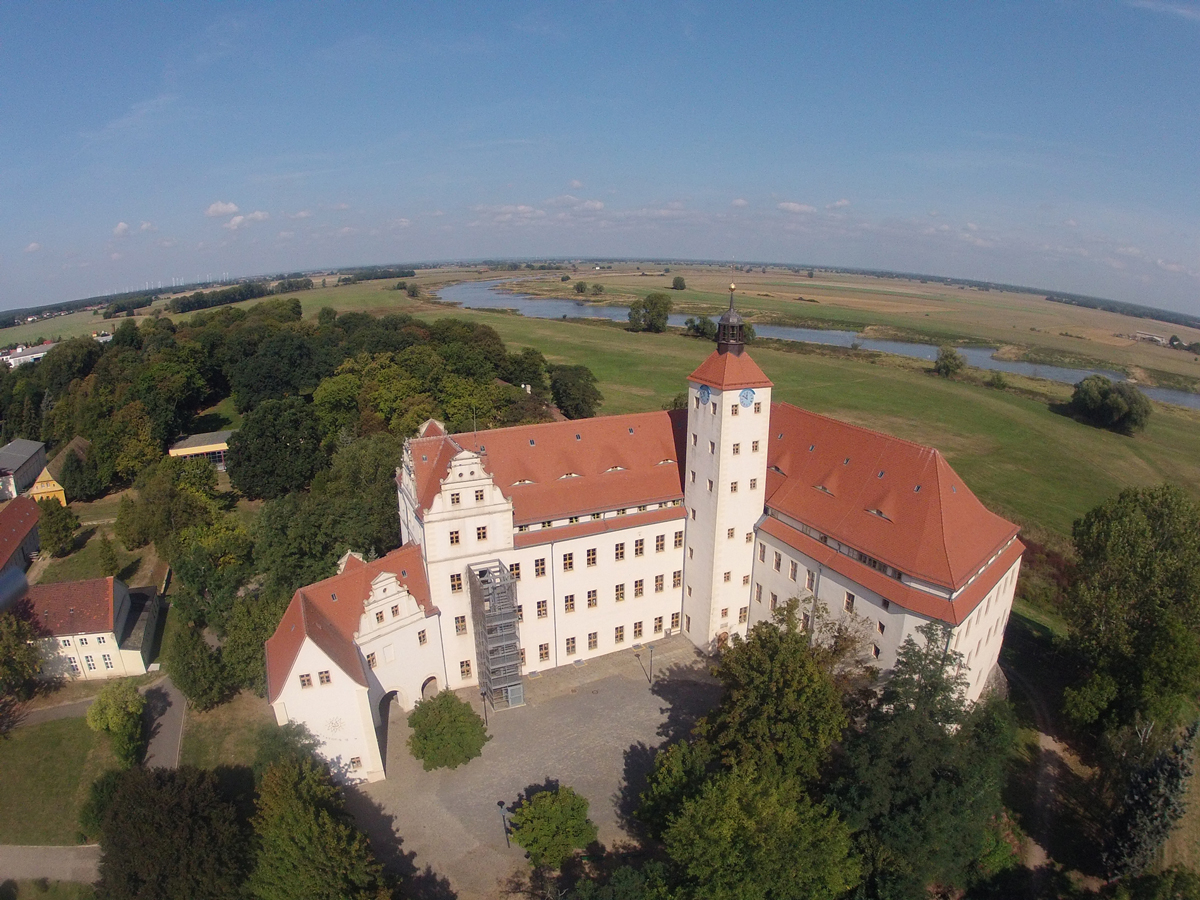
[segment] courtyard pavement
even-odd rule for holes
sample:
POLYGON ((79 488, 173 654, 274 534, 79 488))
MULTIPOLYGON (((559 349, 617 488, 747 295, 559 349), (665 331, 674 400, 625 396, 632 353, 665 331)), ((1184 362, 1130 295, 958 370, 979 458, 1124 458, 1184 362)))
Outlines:
MULTIPOLYGON (((421 900, 496 898, 510 875, 529 870, 522 849, 507 842, 500 804, 509 811, 528 789, 556 783, 570 787, 590 801, 590 817, 599 829, 599 842, 609 848, 632 837, 626 823, 658 744, 686 733, 693 721, 716 703, 720 690, 708 671, 710 661, 680 635, 654 642, 654 686, 649 685, 649 649, 630 649, 526 679, 526 706, 488 714, 490 739, 481 756, 463 767, 426 772, 408 752, 406 714, 392 705, 386 755, 387 779, 350 791, 350 806, 360 827, 368 833, 385 864, 406 875, 407 896, 421 900)), ((479 695, 465 690, 459 696, 481 709, 479 695)))

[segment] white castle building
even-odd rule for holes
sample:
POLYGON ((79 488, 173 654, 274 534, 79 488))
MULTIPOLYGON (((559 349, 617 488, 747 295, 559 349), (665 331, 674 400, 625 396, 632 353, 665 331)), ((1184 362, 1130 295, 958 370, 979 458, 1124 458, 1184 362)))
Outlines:
POLYGON ((717 349, 689 376, 687 409, 596 418, 450 435, 432 421, 407 443, 397 477, 402 547, 373 563, 346 555, 336 576, 298 590, 267 647, 268 692, 278 723, 303 722, 320 741, 322 754, 349 778, 375 780, 385 775, 376 729, 392 695, 403 709, 443 688, 476 687, 496 709, 523 704, 523 680, 530 675, 680 633, 708 652, 770 616, 775 605, 798 596, 806 627, 817 613, 833 619, 852 613, 870 634, 870 651, 884 671, 894 664, 899 645, 922 625, 937 620, 951 627, 951 646, 965 656, 971 701, 979 696, 997 661, 1023 553, 1016 526, 985 509, 938 451, 771 400, 772 383, 744 349, 742 320, 732 305, 719 324, 717 349))

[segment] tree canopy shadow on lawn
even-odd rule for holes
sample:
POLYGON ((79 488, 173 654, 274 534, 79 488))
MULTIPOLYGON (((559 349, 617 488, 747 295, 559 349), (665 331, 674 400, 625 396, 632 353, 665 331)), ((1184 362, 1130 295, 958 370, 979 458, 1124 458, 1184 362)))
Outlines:
POLYGON ((428 864, 422 868, 417 865, 415 851, 403 851, 403 837, 395 832, 395 817, 385 812, 381 804, 377 803, 353 785, 345 788, 346 805, 359 829, 367 835, 376 858, 387 872, 401 876, 401 895, 407 900, 457 900, 457 894, 446 877, 437 873, 428 864))

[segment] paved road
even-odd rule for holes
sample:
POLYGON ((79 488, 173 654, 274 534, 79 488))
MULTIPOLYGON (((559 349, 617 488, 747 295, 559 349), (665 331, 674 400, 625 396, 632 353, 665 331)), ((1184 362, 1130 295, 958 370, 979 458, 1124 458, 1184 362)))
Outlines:
POLYGON ((48 879, 89 884, 98 880, 99 845, 73 846, 0 846, 0 881, 11 879, 15 880, 48 879))
POLYGON ((173 768, 178 767, 184 722, 186 700, 168 676, 141 690, 147 700, 146 710, 149 723, 149 741, 145 759, 145 767, 173 768))

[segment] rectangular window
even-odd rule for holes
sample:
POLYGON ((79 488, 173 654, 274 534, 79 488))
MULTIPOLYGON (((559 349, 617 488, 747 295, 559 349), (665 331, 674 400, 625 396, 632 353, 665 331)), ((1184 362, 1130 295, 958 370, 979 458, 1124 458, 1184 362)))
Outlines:
POLYGON ((738 493, 738 482, 733 480, 730 484, 730 489, 731 493, 738 493))
POLYGON ((750 481, 750 490, 754 492, 757 488, 757 479, 753 477, 750 481))
POLYGON ((655 539, 655 552, 665 552, 665 534, 661 535, 657 535, 655 539))
POLYGON ((96 640, 98 644, 102 644, 106 643, 106 638, 103 636, 98 636, 96 640))
POLYGON ((351 771, 356 771, 362 768, 362 764, 361 757, 350 757, 349 767, 351 771))
POLYGON ((472 667, 471 660, 460 660, 460 675, 461 679, 466 680, 470 679, 472 675, 472 667))
POLYGON ((761 401, 756 401, 754 404, 754 414, 760 414, 762 406, 761 401))
POLYGON ((72 675, 79 675, 81 672, 77 661, 75 657, 68 657, 68 662, 72 675))
POLYGON ((484 492, 481 488, 474 491, 475 502, 484 502, 484 492))
POLYGON ((733 455, 740 455, 740 443, 734 443, 732 446, 732 451, 733 455))
POLYGON ((709 441, 709 448, 710 454, 715 454, 715 442, 711 441, 709 441))
POLYGON ((599 512, 591 513, 591 519, 594 521, 603 519, 603 514, 599 512))
POLYGON ((399 616, 399 606, 394 604, 391 608, 391 616, 394 618, 399 616))
POLYGON ((663 629, 663 616, 657 616, 654 620, 654 633, 658 634, 662 633, 663 629))
POLYGON ((521 579, 521 565, 519 562, 515 562, 510 565, 509 569, 513 580, 518 581, 521 579))
POLYGON ((674 588, 680 588, 682 581, 682 570, 675 570, 673 573, 673 579, 672 583, 674 588))
POLYGON ((720 619, 728 619, 729 610, 728 608, 721 608, 720 613, 720 619))
POLYGON ((725 571, 723 574, 723 580, 726 584, 731 581, 731 575, 732 575, 731 571, 725 571))
POLYGON ((717 404, 715 401, 710 404, 710 415, 717 415, 717 404))
POLYGON ((789 578, 793 581, 797 581, 798 567, 798 563, 795 561, 790 561, 789 578))
POLYGON ((588 635, 588 650, 596 650, 598 646, 598 632, 590 632, 588 635))
POLYGON ((872 644, 872 654, 875 659, 880 658, 881 654, 881 650, 878 645, 872 644))
POLYGON ((526 664, 526 651, 524 647, 519 648, 520 667, 524 668, 526 664))
POLYGON ((674 542, 673 546, 677 549, 681 548, 683 545, 684 532, 681 530, 674 533, 674 542))
POLYGON ((383 623, 384 619, 384 612, 382 610, 375 612, 375 617, 376 623, 383 623))
POLYGON ((574 564, 573 563, 573 553, 564 553, 562 557, 562 565, 563 571, 573 571, 574 564))
POLYGON ((575 612, 575 597, 572 593, 564 597, 564 609, 566 613, 575 612))
POLYGON ((855 600, 855 595, 849 592, 846 592, 844 603, 844 610, 853 612, 855 600))
POLYGON ((780 571, 782 562, 782 555, 779 551, 775 551, 773 557, 773 569, 776 571, 780 571))
POLYGON ((770 608, 773 612, 777 608, 778 602, 778 595, 772 591, 770 601, 770 608))
POLYGON ((538 619, 542 619, 548 617, 548 602, 545 600, 538 600, 536 606, 538 619))
POLYGON ((535 570, 535 576, 540 577, 545 576, 546 572, 545 558, 540 558, 534 560, 535 570))
POLYGON ((477 538, 478 541, 483 541, 487 539, 487 526, 480 526, 476 528, 477 538))
MULTIPOLYGON (((686 626, 685 631, 690 634, 690 627, 691 623, 690 614, 686 618, 686 626)), ((673 614, 672 618, 674 624, 677 614, 673 614)))
POLYGON ((680 613, 676 612, 671 614, 671 628, 674 630, 678 630, 680 626, 680 613))
POLYGON ((643 622, 638 621, 634 623, 633 630, 633 636, 635 640, 641 639, 643 635, 643 622))
POLYGON ((739 612, 738 619, 739 624, 745 624, 748 620, 748 607, 744 606, 739 608, 739 612))
POLYGON ((544 662, 549 660, 550 652, 548 643, 541 643, 539 646, 539 661, 544 662))
POLYGON ((460 533, 457 529, 449 532, 449 543, 452 545, 460 545, 460 533))
POLYGON ((664 591, 665 587, 665 580, 664 575, 655 575, 655 592, 660 593, 664 591))
POLYGON ((619 561, 625 559, 625 542, 615 543, 614 552, 614 558, 619 561))
POLYGON ((597 565, 597 551, 594 547, 586 551, 586 565, 590 567, 597 565))
POLYGON ((615 585, 615 600, 618 602, 624 601, 625 597, 625 587, 624 583, 615 585))
POLYGON ((756 440, 752 442, 752 452, 759 452, 759 441, 756 440))
POLYGON ((636 539, 635 542, 634 553, 635 557, 640 557, 644 556, 645 548, 645 543, 644 539, 636 539))
POLYGON ((463 591, 462 574, 455 573, 450 575, 450 586, 452 592, 459 592, 463 591))
POLYGON ((884 611, 888 611, 890 607, 890 601, 886 599, 882 599, 881 604, 882 602, 882 607, 884 611))
POLYGON ((641 597, 644 595, 644 579, 637 579, 634 583, 634 597, 641 597))
POLYGON ((731 404, 731 416, 737 416, 739 413, 739 407, 737 403, 731 404))
POLYGON ((811 591, 814 589, 815 581, 815 572, 806 569, 806 576, 805 585, 807 590, 811 591))
POLYGON ((763 589, 761 583, 755 583, 755 598, 756 602, 761 602, 762 598, 763 589))
POLYGON ((877 624, 877 630, 880 635, 885 634, 886 627, 884 623, 880 621, 877 624))
POLYGON ((688 558, 693 560, 694 556, 694 548, 690 547, 688 549, 688 558))
POLYGON ((587 604, 588 608, 596 608, 598 605, 598 592, 595 590, 589 590, 587 593, 587 604))
MULTIPOLYGON (((692 445, 697 447, 698 441, 698 435, 694 432, 691 437, 692 437, 692 445)), ((697 400, 696 408, 698 408, 698 402, 697 400)))
POLYGON ((619 644, 623 643, 625 638, 625 631, 624 626, 616 626, 614 630, 614 643, 619 644))
POLYGON ((707 489, 710 493, 713 491, 714 483, 712 479, 708 479, 707 482, 707 489))
POLYGON ((749 544, 753 542, 753 532, 747 532, 745 536, 745 542, 749 544))
POLYGON ((576 637, 568 637, 565 641, 566 656, 575 655, 576 651, 576 637))
POLYGON ((111 657, 109 654, 103 654, 102 659, 105 669, 112 669, 113 665, 111 657))
POLYGON ((81 645, 87 645, 89 640, 85 637, 80 637, 82 638, 78 638, 78 643, 81 645))
POLYGON ((465 615, 454 616, 454 620, 456 635, 465 635, 467 631, 466 619, 465 615))
POLYGON ((699 409, 700 405, 700 401, 698 396, 694 398, 694 407, 695 409, 699 409))
POLYGON ((453 493, 450 495, 451 501, 451 505, 460 505, 460 493, 453 493))
MULTIPOLYGON (((307 673, 299 675, 300 684, 302 688, 311 688, 313 685, 311 674, 307 673)), ((90 664, 91 657, 85 657, 85 659, 88 663, 89 670, 94 669, 94 665, 90 664)))
POLYGON ((71 643, 70 639, 66 638, 62 638, 64 639, 60 639, 60 646, 65 647, 70 647, 71 643))
POLYGON ((427 631, 423 629, 419 630, 417 634, 419 646, 424 646, 427 642, 427 631))
POLYGON ((696 481, 696 474, 694 470, 690 472, 690 479, 691 483, 695 483, 696 481))
POLYGON ((318 677, 320 685, 329 685, 331 682, 330 670, 318 671, 318 677))
POLYGON ((376 668, 377 664, 376 654, 373 652, 367 655, 367 659, 368 667, 372 670, 376 668))
POLYGON ((760 542, 758 546, 758 558, 760 562, 765 561, 765 557, 766 549, 764 543, 760 542))
POLYGON ((748 586, 750 582, 750 574, 745 574, 742 581, 743 586, 748 586))
POLYGON ((735 535, 735 528, 727 528, 727 539, 733 539, 735 535))

